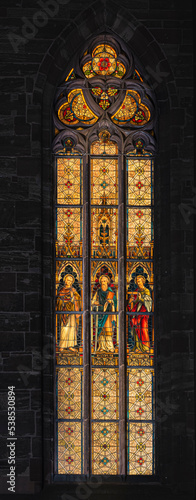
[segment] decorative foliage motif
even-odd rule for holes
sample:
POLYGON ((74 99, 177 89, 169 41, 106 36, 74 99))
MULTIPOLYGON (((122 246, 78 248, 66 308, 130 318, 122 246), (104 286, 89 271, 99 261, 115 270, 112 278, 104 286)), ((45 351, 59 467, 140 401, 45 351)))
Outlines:
POLYGON ((153 427, 154 427, 152 423, 134 423, 128 422, 128 431, 127 435, 128 445, 128 475, 152 475, 154 472, 154 450, 153 427))
POLYGON ((92 235, 91 240, 92 242, 91 247, 92 257, 103 258, 117 258, 118 242, 118 209, 110 208, 103 204, 103 208, 99 209, 97 207, 91 210, 92 230, 92 235))
POLYGON ((66 422, 59 422, 58 425, 58 474, 80 474, 83 472, 82 467, 82 457, 83 453, 82 446, 82 426, 81 422, 68 421, 66 422))
POLYGON ((58 241, 57 250, 57 257, 78 257, 82 255, 82 208, 71 208, 58 208, 57 213, 57 243, 58 241))
POLYGON ((129 122, 137 126, 141 126, 147 123, 150 119, 150 111, 147 106, 141 103, 141 98, 138 92, 131 90, 127 90, 125 98, 122 104, 117 112, 111 117, 112 121, 119 125, 124 125, 129 122))
POLYGON ((118 423, 113 422, 104 421, 106 422, 93 422, 92 425, 92 474, 115 475, 119 473, 119 465, 118 434, 118 423))
POLYGON ((148 208, 139 208, 134 209, 127 209, 128 231, 128 235, 127 239, 128 243, 128 258, 140 258, 147 259, 151 258, 151 245, 153 238, 152 215, 152 210, 148 208))
POLYGON ((118 89, 113 88, 115 87, 110 87, 105 91, 100 87, 95 87, 91 89, 91 92, 101 108, 104 110, 106 110, 111 105, 114 100, 113 98, 117 96, 118 92, 118 89))

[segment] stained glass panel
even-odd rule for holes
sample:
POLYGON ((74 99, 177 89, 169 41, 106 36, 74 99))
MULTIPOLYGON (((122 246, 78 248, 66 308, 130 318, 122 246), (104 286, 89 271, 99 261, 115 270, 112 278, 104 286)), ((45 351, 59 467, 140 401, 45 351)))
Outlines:
POLYGON ((92 55, 92 59, 85 63, 83 67, 83 72, 87 78, 91 78, 96 75, 104 76, 109 75, 114 76, 118 78, 122 78, 126 72, 125 65, 121 61, 117 59, 117 55, 115 50, 110 45, 106 44, 100 44, 93 50, 92 55))
POLYGON ((57 211, 56 229, 57 243, 56 253, 57 257, 69 257, 76 258, 82 256, 82 208, 68 207, 58 208, 57 211))
POLYGON ((92 425, 92 474, 111 475, 115 475, 119 473, 119 444, 118 427, 118 423, 105 421, 106 422, 93 422, 92 425))
POLYGON ((137 126, 141 126, 148 122, 151 116, 149 108, 141 102, 141 98, 138 92, 131 90, 127 90, 123 102, 118 110, 111 118, 114 123, 122 126, 129 122, 137 126))
POLYGON ((66 422, 59 422, 57 427, 58 431, 58 474, 81 474, 83 470, 83 466, 82 435, 82 426, 81 422, 68 421, 66 422))
POLYGON ((118 203, 117 196, 118 198, 118 177, 117 179, 118 160, 115 158, 91 158, 91 196, 92 204, 103 205, 113 205, 118 203))
POLYGON ((66 125, 76 125, 80 122, 89 125, 95 124, 99 117, 89 108, 84 97, 83 91, 79 88, 80 89, 75 89, 71 91, 68 95, 68 101, 63 103, 58 110, 58 117, 60 121, 66 125))
POLYGON ((107 130, 104 130, 99 133, 100 140, 98 141, 93 142, 91 146, 91 154, 94 155, 117 155, 118 153, 118 148, 116 143, 112 141, 109 140, 110 134, 107 130))
POLYGON ((94 207, 91 212, 91 235, 92 240, 91 249, 91 254, 93 258, 117 258, 118 246, 118 208, 107 208, 107 205, 105 205, 101 208, 94 207))
POLYGON ((129 314, 127 316, 127 344, 128 364, 141 364, 141 354, 144 355, 142 365, 152 366, 154 350, 154 323, 152 314, 154 306, 153 300, 154 296, 153 289, 153 266, 152 262, 139 262, 129 261, 127 264, 127 310, 129 314))
POLYGON ((114 420, 118 419, 118 400, 119 396, 118 383, 118 368, 94 368, 92 371, 92 420, 114 420))
POLYGON ((133 368, 128 370, 128 416, 129 420, 152 420, 153 416, 153 396, 152 392, 153 388, 153 372, 151 369, 137 368, 133 368))
POLYGON ((154 425, 151 423, 134 423, 128 422, 127 426, 128 456, 128 475, 150 475, 154 474, 154 425))
POLYGON ((128 187, 127 192, 127 203, 130 205, 151 205, 152 201, 152 162, 149 158, 145 159, 135 159, 131 158, 127 160, 127 183, 128 187))
POLYGON ((147 208, 141 208, 133 208, 127 209, 127 258, 134 258, 149 259, 153 257, 153 213, 151 209, 147 208))
POLYGON ((68 368, 59 368, 57 373, 58 387, 58 419, 66 419, 70 420, 81 419, 82 403, 82 397, 81 393, 82 383, 82 369, 75 367, 68 368))
POLYGON ((57 204, 64 204, 73 205, 82 204, 82 159, 72 156, 62 156, 57 158, 57 204))
POLYGON ((77 151, 73 150, 73 139, 67 138, 64 142, 64 151, 56 158, 56 186, 57 198, 56 221, 56 281, 55 285, 56 295, 56 350, 57 412, 57 452, 58 474, 82 474, 83 468, 82 415, 83 339, 83 318, 82 314, 83 304, 83 280, 82 255, 82 238, 83 210, 82 205, 83 201, 82 184, 82 161, 77 151))

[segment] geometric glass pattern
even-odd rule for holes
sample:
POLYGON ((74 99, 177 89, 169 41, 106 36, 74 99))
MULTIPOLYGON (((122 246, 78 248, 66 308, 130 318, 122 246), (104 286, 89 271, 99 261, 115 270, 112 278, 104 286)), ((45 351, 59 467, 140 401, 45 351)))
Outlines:
POLYGON ((128 186, 127 199, 128 204, 133 205, 151 205, 152 188, 151 187, 151 179, 152 175, 151 174, 152 162, 149 158, 145 159, 133 159, 129 158, 127 161, 127 165, 128 177, 127 182, 128 186))
POLYGON ((118 444, 119 440, 118 433, 118 423, 105 421, 106 422, 93 422, 92 425, 92 474, 111 475, 117 475, 119 472, 119 453, 118 444))
POLYGON ((110 368, 93 368, 92 373, 92 418, 95 420, 116 420, 118 417, 118 401, 119 397, 118 390, 118 369, 110 368))
POLYGON ((128 370, 128 416, 129 420, 152 420, 153 416, 153 397, 152 393, 153 385, 153 375, 151 369, 137 368, 133 368, 128 370))
POLYGON ((135 159, 130 153, 127 157, 127 277, 127 370, 127 419, 128 475, 148 475, 154 474, 154 373, 153 367, 154 351, 154 319, 153 315, 154 307, 153 301, 154 297, 153 286, 154 281, 153 268, 153 203, 154 199, 153 192, 153 160, 144 153, 142 142, 138 141, 135 152, 135 159))
POLYGON ((82 402, 81 389, 81 378, 82 376, 80 368, 76 368, 72 367, 64 369, 63 367, 59 369, 57 376, 58 384, 58 419, 66 419, 70 420, 81 419, 81 406, 82 402))
POLYGON ((57 162, 57 203, 59 204, 78 205, 82 204, 82 159, 78 157, 69 155, 71 156, 64 156, 58 157, 57 162))
POLYGON ((57 249, 58 253, 57 256, 62 257, 82 257, 82 208, 68 207, 64 208, 57 208, 57 214, 56 229, 57 233, 56 235, 58 243, 57 249))
POLYGON ((128 221, 127 228, 128 258, 136 258, 149 259, 151 256, 151 243, 153 239, 153 229, 152 210, 148 208, 127 208, 127 217, 128 221))
POLYGON ((111 158, 92 158, 91 163, 91 199, 92 204, 97 205, 113 205, 117 204, 118 188, 117 174, 118 170, 118 159, 110 157, 111 158))
POLYGON ((82 368, 71 367, 67 368, 62 367, 57 370, 57 401, 58 421, 57 425, 58 433, 57 445, 58 463, 58 474, 81 474, 82 470, 82 452, 83 454, 82 438, 82 368))
POLYGON ((154 424, 150 423, 137 422, 137 423, 128 422, 127 427, 128 454, 128 475, 152 475, 154 472, 154 431, 153 433, 154 424))
POLYGON ((82 468, 82 435, 81 422, 68 421, 66 422, 59 422, 57 427, 58 431, 58 474, 81 474, 82 468))

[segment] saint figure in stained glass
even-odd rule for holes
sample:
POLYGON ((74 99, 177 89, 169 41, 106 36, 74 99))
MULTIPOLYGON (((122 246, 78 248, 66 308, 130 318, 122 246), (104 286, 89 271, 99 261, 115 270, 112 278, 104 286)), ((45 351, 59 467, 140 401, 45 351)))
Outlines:
POLYGON ((134 341, 134 346, 132 351, 141 352, 149 352, 150 346, 150 342, 148 328, 148 323, 149 315, 143 313, 147 312, 151 312, 152 308, 152 300, 151 295, 149 289, 144 286, 146 280, 144 275, 136 275, 135 282, 137 287, 135 291, 130 294, 128 309, 129 311, 137 313, 141 312, 142 314, 134 314, 130 316, 131 335, 134 341))
MULTIPOLYGON (((59 319, 60 323, 60 335, 59 350, 62 351, 65 349, 75 350, 75 347, 77 347, 77 334, 79 319, 80 315, 76 314, 71 314, 62 314, 59 319)), ((60 289, 57 298, 57 310, 71 312, 80 310, 80 296, 74 287, 72 286, 75 280, 73 275, 69 274, 65 274, 63 285, 60 289)))
MULTIPOLYGON (((116 317, 114 314, 97 314, 96 325, 96 330, 95 351, 101 351, 114 352, 113 336, 113 332, 115 327, 116 317), (97 341, 98 343, 98 350, 97 347, 97 341)), ((98 312, 110 313, 114 313, 116 309, 117 303, 115 292, 109 285, 110 284, 110 280, 109 276, 105 275, 101 275, 99 279, 100 287, 95 293, 92 302, 93 310, 96 310, 98 312)))

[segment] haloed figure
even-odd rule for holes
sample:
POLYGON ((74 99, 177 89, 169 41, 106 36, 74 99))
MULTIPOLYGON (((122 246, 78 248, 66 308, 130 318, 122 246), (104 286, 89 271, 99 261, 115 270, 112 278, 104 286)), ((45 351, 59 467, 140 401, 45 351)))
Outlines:
MULTIPOLYGON (((137 314, 130 317, 131 333, 134 340, 134 346, 133 351, 140 352, 149 352, 150 346, 150 342, 148 330, 148 324, 149 314, 137 314)), ((135 280, 137 288, 133 293, 129 301, 128 310, 132 312, 140 312, 144 313, 147 312, 151 312, 152 308, 152 300, 149 289, 145 288, 144 284, 146 280, 143 275, 138 275, 135 280), (131 301, 133 306, 131 308, 131 301)))
POLYGON ((71 312, 80 310, 80 296, 77 292, 75 288, 72 286, 75 280, 73 275, 67 274, 64 278, 64 286, 60 290, 58 294, 57 301, 57 310, 62 311, 62 315, 60 315, 60 336, 59 347, 60 351, 66 349, 75 350, 75 347, 77 347, 77 334, 79 319, 80 314, 65 314, 64 311, 71 312))
MULTIPOLYGON (((96 314, 96 332, 95 351, 101 351, 114 352, 113 337, 113 332, 115 325, 116 316, 113 314, 96 314), (97 350, 97 340, 99 345, 97 350)), ((95 294, 92 301, 92 305, 95 306, 98 312, 105 312, 112 313, 116 311, 117 300, 115 293, 109 286, 110 280, 109 276, 105 275, 101 275, 99 279, 100 287, 95 294)))

